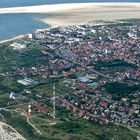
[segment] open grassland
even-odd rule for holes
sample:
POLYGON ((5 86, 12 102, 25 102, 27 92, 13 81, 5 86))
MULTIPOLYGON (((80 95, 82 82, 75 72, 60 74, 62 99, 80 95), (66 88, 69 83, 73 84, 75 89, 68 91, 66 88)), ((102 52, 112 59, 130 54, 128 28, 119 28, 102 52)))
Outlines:
POLYGON ((13 127, 26 138, 29 140, 35 140, 33 139, 40 140, 72 140, 70 139, 78 140, 76 139, 85 140, 110 140, 114 139, 125 140, 123 139, 130 140, 135 140, 136 136, 135 132, 131 132, 131 131, 121 126, 116 126, 111 124, 104 126, 94 123, 88 122, 85 120, 79 118, 79 119, 74 116, 70 113, 60 109, 57 115, 57 124, 55 125, 48 125, 51 120, 51 119, 47 117, 43 119, 41 118, 36 117, 32 117, 30 118, 30 122, 41 131, 42 134, 40 135, 35 131, 33 127, 30 126, 27 121, 25 116, 22 116, 17 113, 13 112, 12 113, 2 110, 0 112, 4 117, 4 120, 10 125, 13 127))

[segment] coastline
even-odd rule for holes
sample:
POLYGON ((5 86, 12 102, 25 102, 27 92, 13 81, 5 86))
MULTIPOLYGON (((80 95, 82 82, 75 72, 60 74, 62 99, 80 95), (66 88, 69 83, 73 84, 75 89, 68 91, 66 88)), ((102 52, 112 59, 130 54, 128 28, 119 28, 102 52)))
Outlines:
MULTIPOLYGON (((36 13, 34 14, 41 13, 48 13, 49 15, 45 17, 38 17, 37 20, 42 22, 49 26, 48 28, 63 26, 79 25, 84 24, 90 23, 94 25, 95 25, 96 21, 102 21, 113 22, 118 20, 131 19, 140 19, 140 3, 130 3, 122 2, 116 3, 118 2, 114 2, 112 3, 81 3, 61 4, 44 5, 34 6, 19 7, 7 8, 0 8, 0 15, 3 14, 26 13, 30 14, 31 13, 36 13)), ((26 35, 19 35, 10 39, 2 40, 0 40, 0 44, 1 44, 18 39, 22 38, 26 35)), ((37 29, 40 30, 46 30, 44 29, 37 29)))
MULTIPOLYGON (((20 35, 13 37, 9 39, 0 40, 0 45, 6 43, 20 39, 25 38, 23 37, 29 36, 27 35, 31 33, 27 33, 27 34, 20 35)), ((49 25, 49 27, 47 28, 42 29, 38 29, 34 32, 43 31, 47 29, 52 28, 54 27, 49 25)))
MULTIPOLYGON (((94 23, 94 22, 102 20, 107 21, 112 21, 128 19, 140 19, 140 3, 89 3, 84 6, 80 4, 79 6, 80 7, 75 9, 74 6, 72 9, 66 10, 65 11, 59 10, 55 12, 50 12, 50 16, 49 16, 46 18, 39 19, 43 22, 50 25, 55 27, 60 26, 67 26, 81 24, 94 23)), ((65 8, 68 6, 69 6, 68 4, 65 8)))
POLYGON ((27 34, 23 35, 19 35, 9 39, 4 40, 0 40, 0 45, 6 43, 11 42, 9 41, 13 41, 24 38, 26 35, 27 34))

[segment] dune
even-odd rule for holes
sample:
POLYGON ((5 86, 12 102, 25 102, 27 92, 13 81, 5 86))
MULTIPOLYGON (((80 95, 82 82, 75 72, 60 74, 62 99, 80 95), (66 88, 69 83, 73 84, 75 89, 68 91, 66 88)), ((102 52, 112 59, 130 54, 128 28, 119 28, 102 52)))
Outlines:
POLYGON ((22 134, 18 133, 15 129, 8 125, 2 122, 0 122, 0 140, 24 140, 26 139, 22 136, 20 135, 22 134))

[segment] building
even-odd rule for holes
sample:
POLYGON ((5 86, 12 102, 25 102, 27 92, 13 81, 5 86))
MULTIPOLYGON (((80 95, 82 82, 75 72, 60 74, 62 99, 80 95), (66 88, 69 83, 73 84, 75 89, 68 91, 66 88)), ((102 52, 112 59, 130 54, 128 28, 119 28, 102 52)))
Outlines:
POLYGON ((22 80, 18 80, 17 82, 23 85, 27 86, 28 85, 32 85, 37 84, 39 83, 29 78, 24 77, 26 78, 22 80))
POLYGON ((10 45, 11 48, 12 46, 14 50, 19 50, 19 51, 28 49, 26 48, 26 44, 22 44, 14 42, 14 43, 10 45))

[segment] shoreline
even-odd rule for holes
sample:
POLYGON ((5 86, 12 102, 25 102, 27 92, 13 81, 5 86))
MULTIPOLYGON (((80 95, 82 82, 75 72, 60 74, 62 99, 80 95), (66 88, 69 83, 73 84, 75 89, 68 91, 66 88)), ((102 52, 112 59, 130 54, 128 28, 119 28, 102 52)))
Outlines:
MULTIPOLYGON (((23 37, 29 36, 27 35, 31 33, 26 33, 28 34, 18 35, 16 36, 8 39, 0 40, 0 45, 4 44, 5 43, 6 43, 20 39, 25 38, 23 37)), ((33 33, 46 30, 49 29, 57 27, 62 27, 62 26, 54 25, 50 25, 48 24, 49 27, 47 28, 38 29, 35 31, 33 33)), ((103 22, 102 22, 94 24, 95 25, 105 25, 109 24, 105 22, 107 21, 103 22)), ((71 25, 66 25, 66 26, 70 26, 71 25)), ((64 24, 63 27, 65 27, 65 26, 64 24)), ((87 24, 88 24, 88 23, 84 23, 87 24)), ((79 23, 78 25, 80 25, 79 23)), ((116 22, 115 21, 115 23, 116 23, 116 22)), ((90 24, 91 23, 89 23, 89 24, 90 24)), ((112 24, 113 24, 113 23, 112 22, 112 24)), ((76 26, 76 25, 75 24, 75 26, 76 26)))
MULTIPOLYGON (((42 22, 49 26, 47 29, 55 27, 68 26, 86 24, 90 23, 94 25, 96 21, 100 21, 113 22, 118 20, 133 19, 140 19, 140 3, 130 2, 113 2, 105 3, 107 2, 101 3, 95 3, 91 2, 93 3, 79 3, 59 4, 44 5, 34 6, 17 7, 7 8, 0 8, 0 15, 3 14, 8 14, 25 13, 30 14, 28 13, 33 13, 37 14, 38 13, 42 14, 44 13, 49 14, 48 16, 41 18, 43 17, 38 17, 37 20, 42 22)), ((13 37, 9 39, 0 40, 0 44, 1 44, 25 37, 28 33, 26 34, 20 35, 13 37)), ((35 32, 39 30, 46 30, 43 28, 41 29, 37 29, 35 32)), ((103 22, 99 23, 102 24, 102 23, 103 22)))
MULTIPOLYGON (((8 39, 0 40, 0 45, 4 44, 5 43, 6 43, 20 39, 24 38, 30 34, 31 33, 25 33, 27 34, 19 35, 18 35, 14 37, 8 39)), ((53 26, 49 25, 49 27, 48 28, 38 29, 34 32, 33 33, 40 31, 43 31, 47 29, 53 28, 53 26)))
MULTIPOLYGON (((111 21, 107 21, 103 20, 104 21, 97 21, 99 20, 95 21, 95 23, 94 24, 89 22, 84 23, 87 24, 92 24, 93 26, 100 25, 104 25, 113 24, 122 23, 122 21, 116 20, 111 21)), ((9 39, 0 40, 0 45, 4 44, 5 43, 6 43, 20 39, 25 38, 23 37, 29 36, 27 35, 31 33, 26 33, 28 34, 18 35, 9 39)), ((74 26, 79 25, 85 24, 83 23, 81 24, 77 24, 67 25, 63 25, 59 26, 54 24, 53 26, 53 24, 51 25, 48 24, 49 27, 47 28, 38 29, 32 33, 38 32, 41 31, 42 31, 53 28, 58 27, 72 26, 76 25, 74 26)))
POLYGON ((0 45, 6 43, 20 39, 24 38, 27 34, 23 34, 25 35, 20 35, 10 38, 11 39, 0 40, 0 45))

